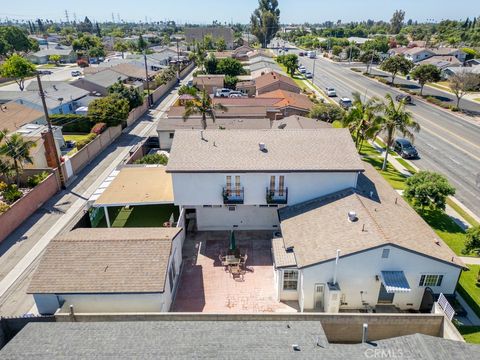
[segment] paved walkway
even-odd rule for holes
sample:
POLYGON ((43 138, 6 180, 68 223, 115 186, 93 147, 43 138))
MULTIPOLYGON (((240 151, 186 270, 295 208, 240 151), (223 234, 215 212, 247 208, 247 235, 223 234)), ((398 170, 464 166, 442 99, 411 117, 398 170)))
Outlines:
POLYGON ((480 265, 480 257, 460 257, 460 258, 465 264, 470 265, 480 265))
MULTIPOLYGON (((23 224, 0 245, 0 316, 19 315, 29 310, 33 304, 33 298, 25 293, 31 274, 35 268, 41 254, 52 238, 65 229, 69 228, 73 221, 79 217, 88 199, 103 181, 111 172, 128 154, 132 147, 148 136, 156 135, 156 125, 158 120, 176 99, 177 94, 175 90, 155 108, 151 110, 130 128, 125 129, 123 134, 111 145, 100 154, 97 159, 79 174, 78 178, 68 189, 57 194, 45 205, 23 224)), ((183 82, 189 81, 187 77, 183 82)))

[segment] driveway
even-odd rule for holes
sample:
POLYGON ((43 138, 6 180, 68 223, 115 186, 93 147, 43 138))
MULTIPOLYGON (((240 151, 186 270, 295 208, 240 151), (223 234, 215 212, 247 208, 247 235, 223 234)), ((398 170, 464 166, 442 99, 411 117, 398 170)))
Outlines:
POLYGON ((229 232, 199 232, 188 235, 184 245, 184 262, 180 283, 172 309, 175 312, 235 313, 262 313, 285 312, 297 312, 294 308, 277 301, 275 294, 273 265, 271 253, 271 231, 240 231, 235 233, 236 242, 242 253, 246 251, 248 257, 246 265, 247 269, 243 279, 233 279, 231 274, 226 272, 219 259, 219 254, 227 252, 229 242, 229 232))

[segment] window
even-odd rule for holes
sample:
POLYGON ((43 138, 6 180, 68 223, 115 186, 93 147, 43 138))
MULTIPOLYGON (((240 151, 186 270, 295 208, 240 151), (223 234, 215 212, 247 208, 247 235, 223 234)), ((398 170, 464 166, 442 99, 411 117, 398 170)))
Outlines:
POLYGON ((174 138, 174 133, 169 133, 169 138, 172 139, 174 138))
POLYGON ((283 196, 284 194, 284 176, 279 176, 279 196, 283 196))
POLYGON ((283 290, 297 290, 298 276, 298 271, 296 270, 284 270, 283 273, 283 290))
POLYGON ((390 249, 383 249, 382 254, 382 258, 388 258, 389 256, 390 249))
POLYGON ((240 176, 235 176, 235 184, 236 196, 240 196, 241 195, 240 193, 241 189, 240 180, 240 176))
POLYGON ((419 286, 424 286, 428 287, 433 286, 441 286, 443 278, 443 275, 421 275, 419 286))

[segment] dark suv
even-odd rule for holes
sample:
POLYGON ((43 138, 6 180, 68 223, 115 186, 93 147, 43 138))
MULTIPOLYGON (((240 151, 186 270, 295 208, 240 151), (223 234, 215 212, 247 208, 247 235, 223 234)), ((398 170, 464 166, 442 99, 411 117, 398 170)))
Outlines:
POLYGON ((401 95, 397 95, 395 99, 399 102, 403 101, 406 104, 413 104, 413 101, 411 96, 409 95, 399 94, 401 95))
POLYGON ((339 104, 344 110, 348 110, 352 105, 352 100, 348 98, 344 97, 343 97, 339 99, 339 104))
POLYGON ((408 139, 399 138, 395 140, 394 147, 395 152, 397 152, 402 158, 413 159, 418 158, 418 153, 416 149, 411 143, 408 139))

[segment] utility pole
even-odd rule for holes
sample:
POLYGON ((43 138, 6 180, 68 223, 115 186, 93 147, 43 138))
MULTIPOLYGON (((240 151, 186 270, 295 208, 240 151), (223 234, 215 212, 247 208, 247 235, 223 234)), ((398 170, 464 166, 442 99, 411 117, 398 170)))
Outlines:
POLYGON ((70 24, 68 10, 65 10, 66 23, 69 24, 70 24))
POLYGON ((177 55, 177 80, 180 81, 180 64, 179 47, 179 39, 178 37, 174 38, 176 39, 177 55))
POLYGON ((148 107, 150 107, 153 105, 151 100, 150 91, 149 80, 148 67, 147 63, 146 50, 144 50, 144 55, 145 71, 146 79, 147 93, 147 97, 148 107))
POLYGON ((313 60, 313 64, 312 79, 312 85, 314 85, 315 73, 316 59, 316 55, 315 58, 313 60))
POLYGON ((48 130, 50 134, 53 141, 53 149, 56 165, 58 169, 60 181, 61 189, 64 190, 66 189, 65 183, 65 179, 58 154, 55 140, 54 136, 51 122, 46 104, 45 95, 43 91, 42 83, 41 82, 40 75, 37 71, 36 75, 39 89, 39 95, 40 95, 45 116, 47 123, 48 130))

